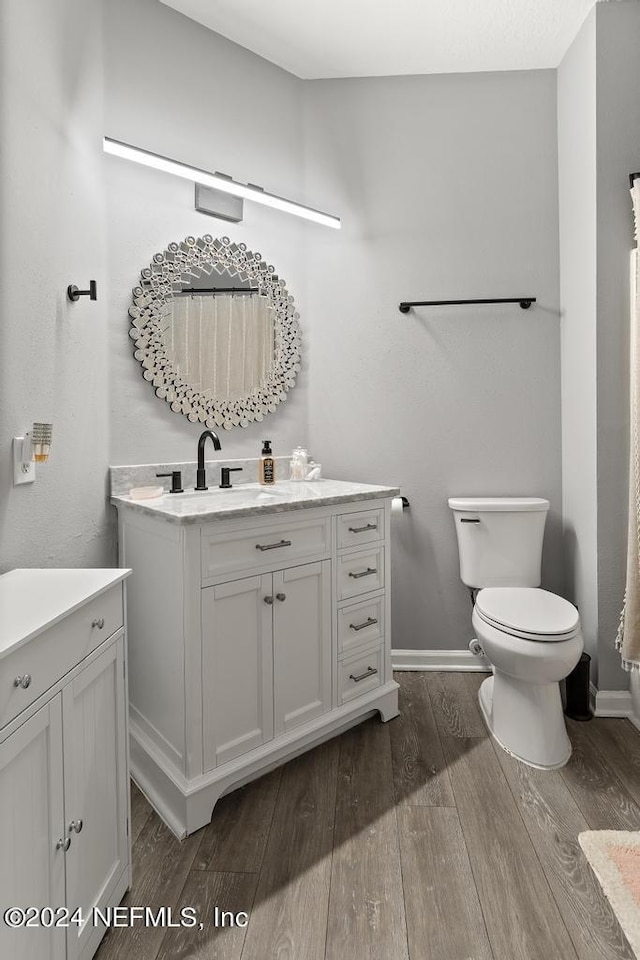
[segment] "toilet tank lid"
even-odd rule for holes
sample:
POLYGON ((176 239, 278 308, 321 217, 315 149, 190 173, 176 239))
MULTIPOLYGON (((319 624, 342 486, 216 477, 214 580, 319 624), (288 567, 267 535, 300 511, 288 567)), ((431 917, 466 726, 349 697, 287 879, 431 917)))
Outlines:
POLYGON ((550 501, 540 498, 514 497, 463 497, 459 498, 448 498, 449 509, 460 511, 479 512, 516 512, 539 511, 549 511, 550 501))
POLYGON ((508 629, 524 630, 531 634, 555 636, 572 633, 579 624, 579 614, 575 606, 562 597, 539 588, 502 587, 502 588, 483 588, 476 597, 476 606, 481 614, 508 629))

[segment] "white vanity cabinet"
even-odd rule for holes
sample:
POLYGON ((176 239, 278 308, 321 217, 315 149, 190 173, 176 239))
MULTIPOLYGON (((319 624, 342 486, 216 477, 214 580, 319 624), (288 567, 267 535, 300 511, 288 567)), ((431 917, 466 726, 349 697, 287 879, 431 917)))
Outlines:
POLYGON ((215 802, 223 794, 376 711, 386 720, 397 714, 397 686, 391 675, 389 619, 389 550, 391 489, 321 480, 318 484, 283 484, 263 497, 246 484, 247 508, 242 508, 243 487, 199 496, 164 497, 154 505, 113 498, 119 514, 120 561, 135 570, 128 596, 131 753, 132 775, 166 822, 181 838, 209 822, 215 802))
POLYGON ((202 662, 204 771, 208 771, 322 714, 331 708, 331 616, 330 561, 326 560, 204 588, 202 592, 202 662))
POLYGON ((0 906, 48 908, 40 917, 32 917, 33 927, 12 929, 0 921, 0 956, 19 960, 89 960, 96 950, 105 929, 95 922, 91 911, 117 905, 130 883, 126 692, 123 580, 128 570, 17 570, 0 577, 0 606, 4 631, 0 645, 0 789, 0 906), (70 924, 66 911, 77 919, 70 924))

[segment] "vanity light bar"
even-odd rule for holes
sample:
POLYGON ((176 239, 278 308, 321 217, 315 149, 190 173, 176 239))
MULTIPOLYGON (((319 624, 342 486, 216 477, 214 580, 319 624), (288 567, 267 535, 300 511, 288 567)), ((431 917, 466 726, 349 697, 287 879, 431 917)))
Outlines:
POLYGON ((189 165, 130 145, 104 136, 103 141, 104 151, 109 154, 132 161, 229 194, 274 208, 338 230, 341 226, 340 219, 309 207, 268 193, 262 188, 254 185, 237 183, 233 179, 217 173, 211 173, 189 165))

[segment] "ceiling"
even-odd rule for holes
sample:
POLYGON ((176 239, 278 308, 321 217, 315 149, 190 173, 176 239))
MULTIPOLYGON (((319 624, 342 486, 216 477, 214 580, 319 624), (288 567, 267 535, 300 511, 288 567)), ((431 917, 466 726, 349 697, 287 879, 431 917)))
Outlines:
POLYGON ((557 66, 592 6, 597 0, 206 0, 204 0, 161 0, 161 2, 303 79, 551 68, 557 66))

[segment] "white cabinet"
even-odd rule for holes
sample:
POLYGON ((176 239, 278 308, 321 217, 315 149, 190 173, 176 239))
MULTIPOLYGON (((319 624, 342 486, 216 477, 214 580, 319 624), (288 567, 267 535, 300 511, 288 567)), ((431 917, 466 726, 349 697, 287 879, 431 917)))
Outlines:
MULTIPOLYGON (((118 889, 129 863, 127 823, 128 801, 124 636, 112 641, 102 653, 65 686, 62 693, 65 827, 70 844, 64 858, 66 870, 66 903, 81 908, 83 917, 90 917, 94 909, 118 903, 122 895, 118 889)), ((90 922, 68 928, 68 959, 92 956, 96 945, 96 925, 90 922)))
MULTIPOLYGON (((62 728, 61 697, 57 695, 0 745, 0 848, 2 852, 2 868, 0 872, 0 904, 4 908, 10 906, 58 906, 66 903, 64 855, 56 846, 58 839, 64 835, 62 728)), ((65 929, 50 930, 43 928, 11 929, 3 922, 0 926, 0 956, 21 960, 61 960, 66 957, 65 929)))
POLYGON ((274 674, 274 733, 276 737, 291 731, 299 725, 312 720, 331 708, 331 599, 330 587, 331 562, 327 560, 279 571, 273 574, 274 674))
POLYGON ((273 735, 273 645, 272 612, 263 599, 272 592, 271 575, 253 577, 209 587, 202 591, 203 640, 202 649, 202 682, 204 769, 209 770, 250 750, 271 739, 273 735))
MULTIPOLYGON (((17 699, 9 722, 0 729, 0 848, 3 854, 0 875, 0 905, 59 909, 58 920, 66 920, 62 911, 80 908, 75 921, 65 926, 36 926, 14 930, 0 923, 0 956, 20 960, 87 960, 94 954, 105 929, 93 922, 92 909, 117 905, 130 883, 125 652, 122 586, 123 571, 91 571, 91 576, 66 590, 55 575, 52 594, 38 609, 56 623, 29 636, 33 621, 22 635, 10 623, 24 617, 19 608, 21 586, 15 574, 25 574, 31 588, 36 586, 37 575, 62 571, 15 571, 0 578, 0 595, 9 625, 4 649, 0 649, 0 676, 5 694, 8 683, 30 703, 22 709, 17 699), (46 691, 33 701, 30 690, 39 686, 41 675, 55 678, 46 691), (69 661, 58 656, 62 650, 74 649, 81 658, 68 669, 69 661), (103 588, 95 610, 85 593, 103 588), (81 607, 66 615, 65 606, 71 596, 81 607), (55 676, 54 664, 64 659, 65 672, 55 676), (33 643, 41 645, 41 661, 32 657, 33 643), (104 628, 116 627, 109 637, 102 639, 104 628), (27 662, 33 674, 24 671, 27 662)), ((44 913, 44 924, 51 923, 51 914, 44 913)))
POLYGON ((357 499, 321 505, 255 513, 244 519, 182 518, 169 497, 165 513, 118 500, 120 561, 135 570, 128 592, 131 773, 162 817, 180 838, 207 824, 219 796, 378 710, 384 721, 397 714, 397 685, 392 679, 390 649, 390 496, 379 493, 363 500, 361 484, 357 499))
POLYGON ((330 561, 322 561, 204 588, 202 592, 202 686, 204 770, 208 771, 322 714, 331 707, 331 622, 330 561))

